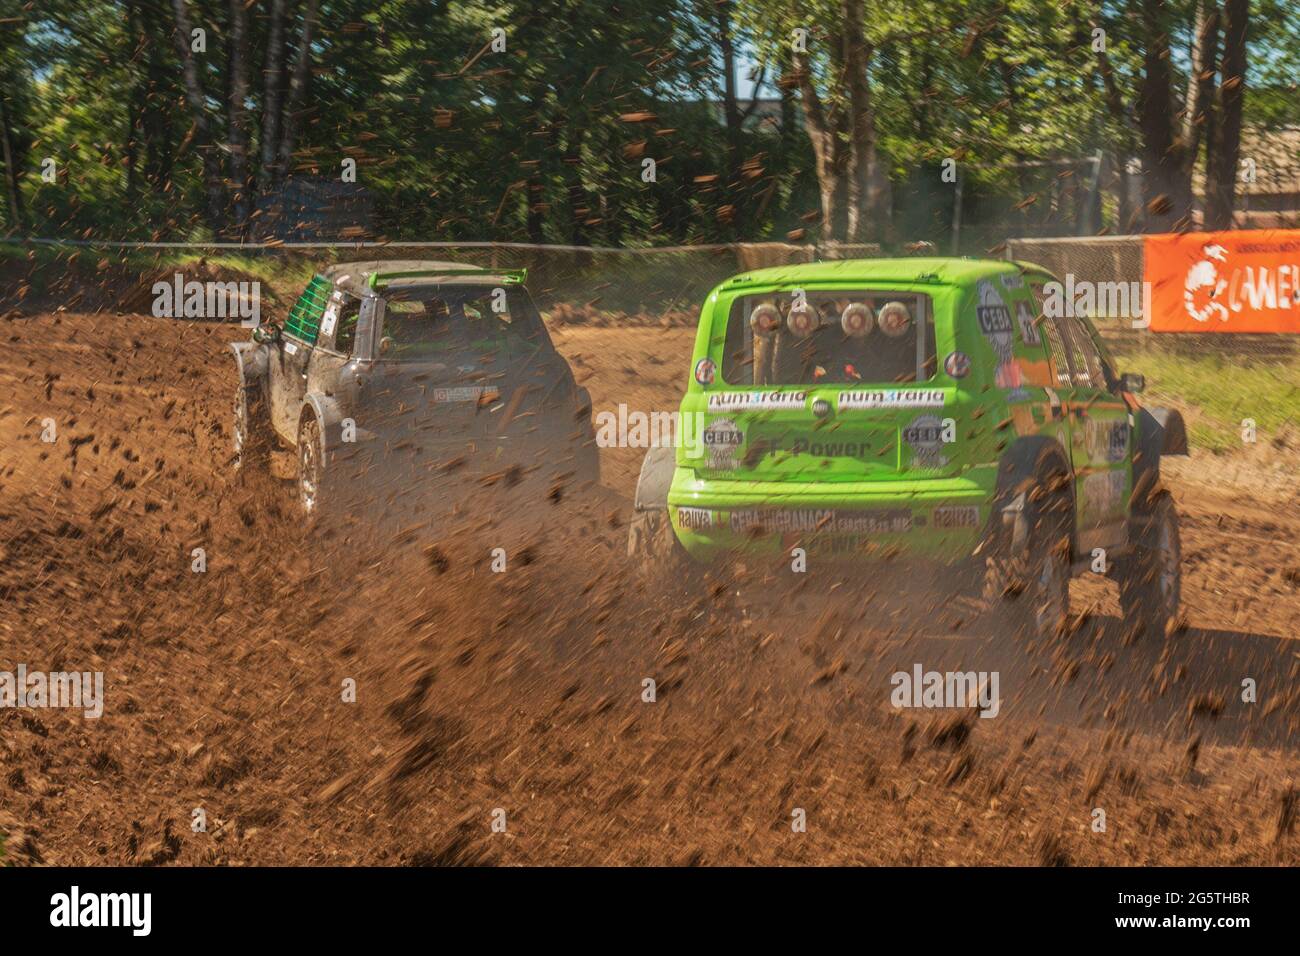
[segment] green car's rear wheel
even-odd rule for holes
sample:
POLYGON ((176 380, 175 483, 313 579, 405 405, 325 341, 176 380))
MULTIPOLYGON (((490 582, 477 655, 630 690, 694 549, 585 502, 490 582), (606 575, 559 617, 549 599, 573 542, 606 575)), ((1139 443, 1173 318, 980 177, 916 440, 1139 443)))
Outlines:
POLYGON ((666 510, 638 511, 630 522, 628 538, 628 557, 633 562, 635 575, 648 586, 658 588, 686 583, 684 579, 692 573, 690 559, 676 537, 666 510))
POLYGON ((1037 485, 1025 495, 1024 508, 993 545, 987 559, 985 594, 997 619, 996 625, 1015 635, 1034 640, 1051 638, 1063 630, 1069 616, 1070 602, 1071 554, 1069 534, 1069 499, 1047 481, 1037 485))

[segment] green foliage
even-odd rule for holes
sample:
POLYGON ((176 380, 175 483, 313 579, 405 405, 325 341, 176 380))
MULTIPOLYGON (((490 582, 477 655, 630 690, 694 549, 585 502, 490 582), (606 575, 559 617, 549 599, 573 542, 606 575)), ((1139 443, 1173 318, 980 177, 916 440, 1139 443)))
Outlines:
POLYGON ((1182 409, 1187 419, 1190 441, 1197 446, 1220 452, 1241 449, 1241 421, 1247 418, 1255 420, 1261 442, 1284 427, 1296 428, 1300 421, 1300 362, 1268 364, 1231 356, 1194 356, 1152 351, 1131 354, 1123 364, 1125 369, 1146 375, 1147 391, 1143 398, 1144 403, 1155 405, 1168 404, 1182 409))
MULTIPOLYGON (((343 157, 357 160, 358 182, 373 203, 373 232, 386 238, 519 241, 630 246, 776 238, 807 225, 818 204, 809 142, 798 127, 796 94, 785 127, 749 121, 732 145, 722 118, 718 8, 712 0, 322 0, 293 156, 293 173, 337 184, 343 157), (655 182, 641 179, 644 159, 656 160, 655 182), (489 46, 497 28, 505 30, 505 51, 489 46)), ((865 0, 866 38, 872 49, 869 79, 881 149, 889 164, 900 237, 947 243, 955 190, 940 177, 945 159, 962 168, 967 251, 980 251, 1012 233, 1071 232, 1082 222, 1088 161, 1099 152, 1132 153, 1143 55, 1138 0, 865 0), (1120 111, 1107 98, 1093 45, 1093 29, 1102 28, 1120 111)), ((107 239, 202 239, 228 227, 205 210, 203 156, 218 156, 230 195, 230 5, 222 0, 186 0, 192 23, 207 30, 208 51, 194 56, 216 145, 203 141, 186 98, 171 0, 0 0, 0 89, 10 122, 22 220, 0 196, 0 233, 107 239), (43 159, 57 163, 57 183, 40 180, 43 159)), ((745 64, 750 54, 767 68, 766 97, 789 75, 791 30, 809 30, 809 67, 828 105, 843 105, 844 85, 830 74, 829 48, 843 29, 837 0, 733 0, 730 38, 745 64)), ((1252 11, 1247 121, 1275 125, 1300 122, 1300 29, 1287 0, 1261 0, 1252 11)), ((272 2, 249 4, 247 124, 251 184, 268 185, 259 154, 268 97, 265 66, 272 2)), ((1184 78, 1194 2, 1166 3, 1177 75, 1184 78)), ((308 0, 288 0, 280 84, 288 87, 308 0)))

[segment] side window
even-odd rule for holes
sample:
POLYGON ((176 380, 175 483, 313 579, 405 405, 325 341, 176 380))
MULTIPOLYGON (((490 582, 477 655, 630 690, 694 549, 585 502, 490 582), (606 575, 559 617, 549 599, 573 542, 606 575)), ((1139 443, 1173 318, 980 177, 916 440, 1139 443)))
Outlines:
MULTIPOLYGON (((1055 320, 1065 341, 1068 352, 1069 362, 1074 386, 1088 388, 1095 387, 1093 381, 1089 364, 1071 325, 1074 320, 1069 317, 1063 317, 1055 320)), ((1098 381, 1098 385, 1104 384, 1098 381)))
POLYGON ((314 345, 319 333, 321 321, 332 290, 332 282, 319 275, 313 278, 302 295, 291 309, 284 328, 285 333, 294 336, 310 345, 314 345))
POLYGON ((1076 351, 1081 353, 1090 379, 1090 386, 1098 388, 1106 388, 1107 381, 1103 371, 1103 361, 1094 341, 1083 320, 1076 316, 1069 320, 1072 324, 1071 332, 1076 351))
POLYGON ((1055 374, 1057 385, 1067 387, 1071 385, 1071 368, 1069 358, 1061 330, 1058 324, 1059 320, 1048 317, 1043 322, 1041 328, 1045 332, 1051 355, 1051 359, 1055 374))
POLYGON ((344 294, 339 309, 339 315, 335 340, 335 350, 346 355, 351 355, 355 341, 355 336, 360 310, 361 300, 353 296, 344 294))
POLYGON ((1050 362, 1057 386, 1069 387, 1071 379, 1066 348, 1060 332, 1053 319, 1047 316, 1045 305, 1046 299, 1045 280, 1034 279, 1029 284, 1036 311, 1035 321, 1036 329, 1044 335, 1047 341, 1050 362))

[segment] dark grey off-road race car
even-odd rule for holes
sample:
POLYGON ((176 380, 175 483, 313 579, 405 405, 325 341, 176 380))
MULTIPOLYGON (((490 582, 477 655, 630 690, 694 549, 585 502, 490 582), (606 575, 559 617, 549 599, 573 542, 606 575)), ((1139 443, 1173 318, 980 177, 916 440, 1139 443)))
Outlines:
POLYGON ((282 325, 270 323, 255 329, 252 342, 231 343, 239 369, 234 405, 235 468, 266 463, 275 444, 296 450, 297 499, 307 516, 346 508, 363 486, 369 495, 387 496, 385 482, 403 493, 453 473, 505 478, 507 485, 538 473, 550 482, 599 480, 599 467, 587 391, 576 384, 569 366, 556 351, 524 284, 525 274, 435 261, 370 261, 336 264, 314 276, 282 325))

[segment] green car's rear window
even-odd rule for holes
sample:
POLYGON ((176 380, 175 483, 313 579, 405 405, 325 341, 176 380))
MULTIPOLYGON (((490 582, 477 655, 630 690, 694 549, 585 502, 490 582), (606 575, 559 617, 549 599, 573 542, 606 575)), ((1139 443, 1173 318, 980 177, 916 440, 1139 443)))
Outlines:
POLYGON ((861 382, 879 384, 928 381, 935 375, 935 347, 931 297, 918 294, 875 290, 795 293, 790 292, 737 296, 728 315, 722 378, 730 385, 807 385, 861 382))

